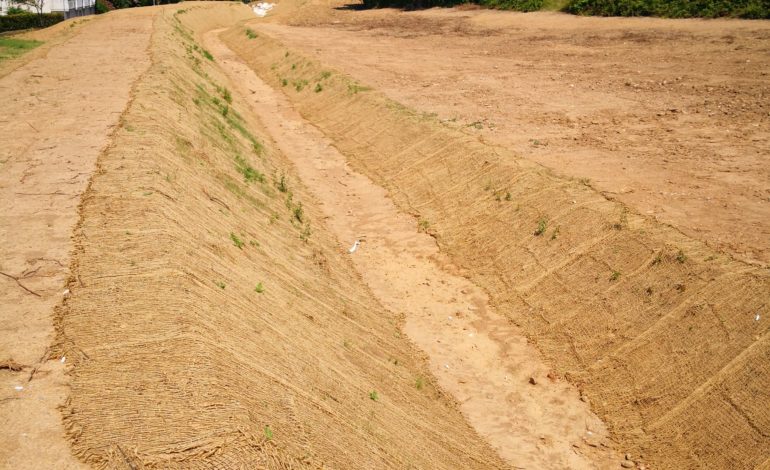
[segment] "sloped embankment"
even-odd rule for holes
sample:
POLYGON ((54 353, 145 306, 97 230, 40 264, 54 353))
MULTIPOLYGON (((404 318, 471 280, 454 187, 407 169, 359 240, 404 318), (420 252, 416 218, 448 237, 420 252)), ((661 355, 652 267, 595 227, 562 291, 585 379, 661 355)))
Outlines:
POLYGON ((235 27, 223 35, 223 40, 269 83, 284 90, 302 113, 332 139, 353 166, 390 191, 399 207, 420 217, 420 226, 433 233, 442 249, 474 280, 488 291, 495 306, 522 327, 556 369, 576 383, 625 449, 662 468, 748 468, 770 464, 770 360, 767 313, 770 276, 760 269, 740 263, 598 194, 586 183, 561 179, 541 168, 413 112, 287 48, 263 34, 235 27))
POLYGON ((165 7, 157 17, 150 51, 153 64, 137 85, 111 146, 99 158, 97 170, 80 208, 81 219, 75 234, 76 250, 69 287, 71 293, 57 313, 58 352, 71 364, 72 390, 63 414, 76 455, 96 467, 227 468, 501 467, 501 461, 464 421, 451 402, 430 384, 419 390, 413 385, 417 376, 428 376, 422 359, 399 334, 399 318, 376 303, 323 225, 316 208, 280 153, 256 130, 260 128, 198 40, 200 31, 233 23, 251 12, 236 4, 203 5, 165 7))

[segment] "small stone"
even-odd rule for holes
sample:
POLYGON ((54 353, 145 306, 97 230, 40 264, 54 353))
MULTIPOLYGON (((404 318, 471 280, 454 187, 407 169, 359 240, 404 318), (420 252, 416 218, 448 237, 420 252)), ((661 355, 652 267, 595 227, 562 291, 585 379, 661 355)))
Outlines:
POLYGON ((621 467, 626 468, 632 468, 635 466, 634 462, 628 460, 624 460, 626 461, 621 462, 621 467))
POLYGON ((537 383, 536 379, 535 378, 531 376, 530 378, 529 376, 529 383, 532 385, 536 385, 537 383))
POLYGON ((631 454, 630 453, 626 453, 625 456, 625 460, 632 460, 631 454))

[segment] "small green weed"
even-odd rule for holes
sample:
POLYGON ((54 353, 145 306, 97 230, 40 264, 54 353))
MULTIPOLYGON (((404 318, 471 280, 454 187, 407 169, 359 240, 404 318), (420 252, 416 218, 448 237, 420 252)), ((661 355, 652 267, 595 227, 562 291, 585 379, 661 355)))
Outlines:
POLYGON ((250 39, 254 39, 257 38, 257 33, 250 28, 247 28, 245 31, 246 36, 250 39))
POLYGON ((417 377, 417 378, 415 382, 415 386, 417 390, 422 390, 424 386, 424 381, 423 377, 417 377))
POLYGON ((360 92, 363 92, 371 90, 371 88, 355 83, 353 84, 349 84, 348 87, 348 93, 351 94, 356 94, 360 92))
POLYGON ((684 252, 680 249, 677 254, 676 256, 676 260, 680 263, 683 264, 687 259, 687 257, 684 252))
POLYGON ((619 271, 613 271, 609 279, 612 282, 616 281, 620 278, 621 274, 619 271))
POLYGON ((369 394, 369 398, 373 401, 377 401, 379 400, 379 396, 377 391, 371 391, 369 394))
POLYGON ((541 236, 546 231, 547 227, 547 221, 544 217, 538 220, 538 225, 534 233, 535 236, 541 236))
POLYGON ((215 281, 215 284, 221 289, 225 289, 226 286, 224 282, 219 281, 215 281))
POLYGON ((208 51, 204 49, 201 49, 201 53, 206 59, 210 61, 214 61, 214 58, 212 54, 208 51))
POLYGON ((308 81, 304 79, 300 79, 293 82, 294 87, 297 92, 301 92, 308 84, 308 81))
POLYGON ((418 232, 423 232, 423 233, 427 232, 430 226, 430 222, 426 219, 422 218, 420 218, 418 222, 418 232))
POLYGON ((264 291, 265 290, 262 282, 260 282, 256 285, 255 290, 255 292, 262 294, 264 291))
POLYGON ((284 87, 288 85, 288 80, 285 78, 281 78, 281 86, 284 87))
POLYGON ((550 239, 553 240, 557 239, 560 233, 560 228, 558 225, 553 231, 551 236, 550 239))
POLYGON ((315 94, 316 93, 321 93, 319 92, 323 91, 323 87, 322 87, 321 83, 317 83, 314 89, 315 94))
POLYGON ((320 76, 320 80, 324 80, 329 78, 332 74, 332 72, 328 71, 323 71, 320 76))
POLYGON ((273 432, 270 427, 269 425, 265 425, 264 430, 265 439, 270 440, 273 438, 273 432))
POLYGON ((242 249, 244 245, 244 243, 235 233, 231 232, 230 237, 233 242, 233 243, 237 248, 242 249))
POLYGON ((282 193, 286 193, 288 190, 287 182, 285 176, 286 175, 281 175, 279 182, 277 186, 278 190, 282 193))
POLYGON ((301 223, 303 222, 304 212, 301 201, 293 209, 293 215, 296 220, 301 223))

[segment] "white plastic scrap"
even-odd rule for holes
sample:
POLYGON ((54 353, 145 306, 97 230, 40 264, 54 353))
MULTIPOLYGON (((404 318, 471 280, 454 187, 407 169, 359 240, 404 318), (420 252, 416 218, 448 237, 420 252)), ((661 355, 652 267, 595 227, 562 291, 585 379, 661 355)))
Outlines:
POLYGON ((17 391, 21 391, 25 388, 22 386, 18 385, 13 388, 17 391))
POLYGON ((65 355, 64 357, 63 355, 60 360, 61 363, 65 363, 66 359, 65 355))
POLYGON ((360 240, 356 240, 352 247, 347 251, 351 254, 352 254, 355 252, 360 245, 360 240))
POLYGON ((264 2, 259 2, 253 8, 254 13, 259 17, 264 17, 266 16, 268 11, 272 9, 275 5, 270 3, 264 2))
POLYGON ((758 312, 755 317, 755 321, 759 321, 760 319, 760 315, 758 312))

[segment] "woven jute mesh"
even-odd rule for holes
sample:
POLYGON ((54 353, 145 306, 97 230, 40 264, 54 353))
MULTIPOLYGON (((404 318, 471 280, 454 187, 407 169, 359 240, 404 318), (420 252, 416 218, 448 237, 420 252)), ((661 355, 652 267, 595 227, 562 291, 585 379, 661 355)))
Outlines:
POLYGON ((161 9, 155 19, 151 50, 152 65, 135 85, 130 103, 108 149, 99 158, 97 171, 81 204, 68 297, 56 313, 57 353, 67 357, 72 391, 63 409, 65 425, 77 456, 99 468, 253 469, 258 468, 498 468, 503 463, 467 424, 455 406, 429 379, 420 391, 414 385, 416 377, 430 377, 423 358, 399 333, 401 313, 385 311, 374 299, 326 229, 316 205, 238 97, 224 91, 234 89, 200 45, 200 32, 232 23, 251 12, 242 6, 187 4, 161 9), (302 202, 301 221, 294 210, 302 202))
MULTIPOLYGON (((767 270, 738 262, 673 229, 609 200, 585 184, 555 176, 545 169, 411 111, 373 91, 357 92, 352 80, 326 84, 322 94, 286 92, 303 114, 321 129, 347 157, 354 167, 385 187, 402 209, 431 221, 431 229, 442 249, 476 282, 488 291, 495 306, 521 327, 555 369, 576 384, 622 446, 657 468, 767 468, 770 455, 770 366, 769 304, 770 280, 767 270)), ((266 80, 279 87, 278 77, 308 78, 324 68, 307 58, 301 71, 291 71, 300 53, 284 57, 285 47, 263 34, 250 46, 243 45, 234 29, 224 35, 226 42, 266 80)))

